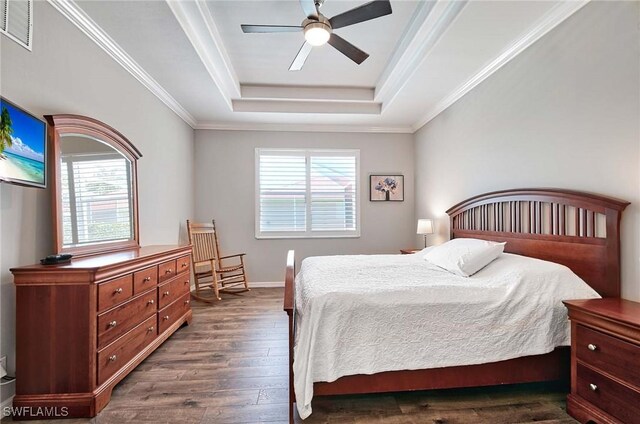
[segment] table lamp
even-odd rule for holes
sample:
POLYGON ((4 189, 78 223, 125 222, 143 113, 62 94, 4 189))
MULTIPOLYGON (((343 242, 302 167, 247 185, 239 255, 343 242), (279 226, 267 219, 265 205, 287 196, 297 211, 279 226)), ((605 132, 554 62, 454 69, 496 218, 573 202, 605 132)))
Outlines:
POLYGON ((417 229, 417 234, 421 234, 424 235, 424 246, 426 249, 427 245, 427 235, 429 234, 433 234, 434 232, 433 220, 431 219, 420 219, 418 220, 417 229))

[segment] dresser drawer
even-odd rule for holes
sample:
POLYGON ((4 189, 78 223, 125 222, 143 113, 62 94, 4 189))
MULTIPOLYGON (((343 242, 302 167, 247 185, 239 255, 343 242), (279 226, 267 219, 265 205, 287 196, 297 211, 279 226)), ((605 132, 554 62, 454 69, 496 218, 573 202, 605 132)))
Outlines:
POLYGON ((183 275, 158 287, 158 308, 163 308, 165 307, 189 291, 190 284, 189 284, 189 275, 183 275))
POLYGON ((153 266, 134 273, 133 282, 133 286, 134 294, 138 294, 158 285, 158 266, 153 266))
POLYGON ((576 371, 577 375, 576 390, 578 395, 600 409, 628 424, 640 424, 640 393, 633 390, 608 378, 597 372, 581 364, 577 364, 576 371))
POLYGON ((177 264, 176 268, 178 273, 187 272, 189 271, 190 265, 190 256, 185 256, 177 259, 177 264))
POLYGON ((159 332, 162 333, 188 311, 190 310, 190 293, 187 293, 165 308, 158 312, 158 324, 159 332))
POLYGON ((101 349, 121 336, 147 318, 154 315, 158 310, 156 302, 157 290, 152 290, 147 293, 134 298, 117 307, 98 316, 98 349, 101 349))
POLYGON ((124 337, 105 349, 99 351, 97 355, 98 367, 98 385, 103 383, 127 363, 156 338, 157 334, 156 317, 154 315, 143 322, 132 330, 124 337))
POLYGON ((103 311, 132 297, 133 293, 133 278, 131 274, 118 278, 98 285, 98 311, 103 311))
POLYGON ((163 262, 158 267, 158 282, 162 282, 167 280, 171 278, 177 274, 176 269, 176 259, 171 261, 163 262))
POLYGON ((627 342, 581 325, 576 325, 576 355, 578 359, 599 369, 608 373, 616 376, 640 388, 640 346, 627 342))

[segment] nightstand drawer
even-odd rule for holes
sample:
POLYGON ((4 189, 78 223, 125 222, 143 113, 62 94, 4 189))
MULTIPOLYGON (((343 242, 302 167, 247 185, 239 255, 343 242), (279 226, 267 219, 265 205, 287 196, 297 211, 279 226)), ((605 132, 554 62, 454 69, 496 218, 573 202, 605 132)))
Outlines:
POLYGON ((576 355, 578 359, 597 368, 636 386, 640 388, 640 346, 627 342, 581 325, 576 325, 576 355))
POLYGON ((578 395, 592 404, 616 418, 627 424, 640 424, 640 393, 620 384, 581 364, 576 365, 577 378, 576 387, 578 395))

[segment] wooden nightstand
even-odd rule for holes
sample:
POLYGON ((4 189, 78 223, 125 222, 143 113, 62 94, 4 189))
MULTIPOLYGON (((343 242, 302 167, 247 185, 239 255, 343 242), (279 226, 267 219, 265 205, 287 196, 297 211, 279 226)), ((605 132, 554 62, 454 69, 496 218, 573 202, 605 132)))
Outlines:
POLYGON ((582 423, 593 422, 600 424, 620 423, 631 424, 640 423, 640 303, 620 299, 609 298, 601 299, 565 301, 571 321, 571 391, 567 399, 567 412, 582 423))
POLYGON ((413 254, 423 249, 402 249, 400 250, 401 254, 413 254))

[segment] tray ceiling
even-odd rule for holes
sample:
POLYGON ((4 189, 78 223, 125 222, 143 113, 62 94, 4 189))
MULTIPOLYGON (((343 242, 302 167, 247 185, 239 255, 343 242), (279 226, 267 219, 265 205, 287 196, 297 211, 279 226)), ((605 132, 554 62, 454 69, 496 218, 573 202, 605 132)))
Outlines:
MULTIPOLYGON (((360 67, 327 45, 313 49, 302 71, 287 71, 303 41, 302 33, 262 34, 243 34, 240 23, 299 25, 304 15, 297 0, 262 1, 258 0, 208 1, 74 1, 48 0, 194 128, 401 132, 413 132, 541 37, 581 8, 587 2, 519 1, 391 1, 394 14, 335 31, 341 36, 371 55, 360 67)), ((321 11, 329 17, 365 3, 360 1, 327 0, 321 11)))

